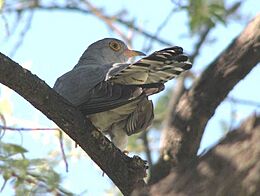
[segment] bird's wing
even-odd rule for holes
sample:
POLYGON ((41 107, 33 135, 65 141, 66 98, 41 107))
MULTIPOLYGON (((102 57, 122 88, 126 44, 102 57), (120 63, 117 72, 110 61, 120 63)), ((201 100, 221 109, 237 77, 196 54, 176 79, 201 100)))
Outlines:
POLYGON ((72 104, 77 105, 84 101, 89 101, 87 100, 91 99, 90 94, 91 89, 104 80, 105 75, 104 74, 103 70, 102 70, 98 67, 91 67, 83 66, 72 70, 66 73, 57 79, 55 83, 53 88, 61 95, 71 102, 72 104))
POLYGON ((58 78, 54 86, 54 90, 55 90, 74 105, 76 106, 86 115, 113 109, 120 106, 130 102, 135 99, 139 97, 142 92, 140 88, 135 86, 128 86, 117 84, 112 84, 109 82, 105 81, 107 70, 100 66, 81 66, 70 71, 58 78))
POLYGON ((143 98, 143 99, 139 101, 136 108, 129 116, 126 121, 125 130, 128 136, 129 135, 135 134, 137 133, 147 129, 152 123, 152 122, 154 118, 154 113, 153 104, 151 100, 147 100, 149 99, 146 97, 143 98))
POLYGON ((188 60, 188 56, 183 53, 183 48, 176 46, 157 51, 146 57, 145 57, 121 70, 121 71, 111 76, 106 80, 116 83, 128 85, 143 84, 164 83, 174 78, 179 75, 183 72, 191 68, 192 66, 191 62, 188 60))

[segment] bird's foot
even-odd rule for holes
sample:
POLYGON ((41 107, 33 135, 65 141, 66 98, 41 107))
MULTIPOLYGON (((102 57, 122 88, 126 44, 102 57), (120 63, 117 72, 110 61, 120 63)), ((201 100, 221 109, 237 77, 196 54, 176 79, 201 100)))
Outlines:
POLYGON ((121 151, 126 155, 128 156, 129 152, 130 151, 125 150, 121 151))

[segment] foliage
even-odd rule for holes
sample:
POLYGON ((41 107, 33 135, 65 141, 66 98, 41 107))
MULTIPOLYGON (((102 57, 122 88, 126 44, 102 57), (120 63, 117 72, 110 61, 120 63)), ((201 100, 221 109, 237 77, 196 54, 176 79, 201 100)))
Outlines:
POLYGON ((228 9, 226 5, 224 0, 190 0, 188 6, 183 6, 183 8, 187 9, 188 14, 189 18, 189 25, 190 31, 192 34, 199 33, 203 32, 206 29, 214 27, 216 24, 221 23, 225 25, 227 21, 228 16, 235 13, 240 6, 240 2, 235 3, 232 7, 231 9, 228 9))
POLYGON ((12 109, 10 101, 4 98, 0 100, 0 174, 5 182, 0 186, 0 192, 2 192, 9 181, 14 190, 16 195, 28 195, 42 193, 51 193, 61 195, 71 195, 73 194, 60 186, 62 179, 60 175, 52 168, 58 163, 56 159, 52 161, 48 159, 28 159, 25 155, 29 151, 20 145, 9 143, 3 142, 6 123, 5 117, 2 113, 8 114, 12 114, 12 109))
POLYGON ((0 173, 4 179, 4 183, 2 186, 1 191, 3 190, 7 182, 9 181, 13 187, 15 191, 16 195, 22 195, 44 193, 53 193, 61 195, 72 195, 72 193, 66 190, 60 186, 61 180, 61 176, 56 172, 54 170, 50 160, 44 159, 27 159, 24 154, 28 152, 28 150, 19 145, 14 144, 10 143, 5 143, 0 140, 0 173))

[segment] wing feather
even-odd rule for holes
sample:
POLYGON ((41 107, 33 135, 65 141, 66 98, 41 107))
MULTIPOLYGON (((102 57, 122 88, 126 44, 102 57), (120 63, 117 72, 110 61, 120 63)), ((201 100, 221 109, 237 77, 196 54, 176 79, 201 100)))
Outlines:
POLYGON ((191 68, 192 66, 191 62, 188 59, 187 55, 183 54, 183 50, 181 47, 175 46, 158 51, 146 57, 141 59, 135 63, 131 64, 125 68, 115 74, 108 79, 115 83, 129 85, 136 85, 156 83, 164 83, 176 77, 185 71, 191 68))
POLYGON ((70 71, 58 78, 54 86, 54 90, 55 90, 74 105, 78 107, 85 115, 87 115, 99 112, 110 110, 131 102, 138 98, 142 93, 141 89, 136 86, 116 84, 113 84, 105 79, 108 70, 103 68, 107 66, 80 66, 70 71))

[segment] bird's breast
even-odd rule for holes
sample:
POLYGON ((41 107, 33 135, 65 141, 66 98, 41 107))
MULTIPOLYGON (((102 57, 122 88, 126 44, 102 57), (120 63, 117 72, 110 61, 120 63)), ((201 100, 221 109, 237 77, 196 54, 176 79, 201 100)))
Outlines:
POLYGON ((103 132, 109 131, 112 125, 128 118, 129 114, 131 114, 135 109, 137 105, 138 104, 134 101, 132 102, 127 104, 109 111, 102 112, 90 115, 88 117, 96 128, 103 132))

